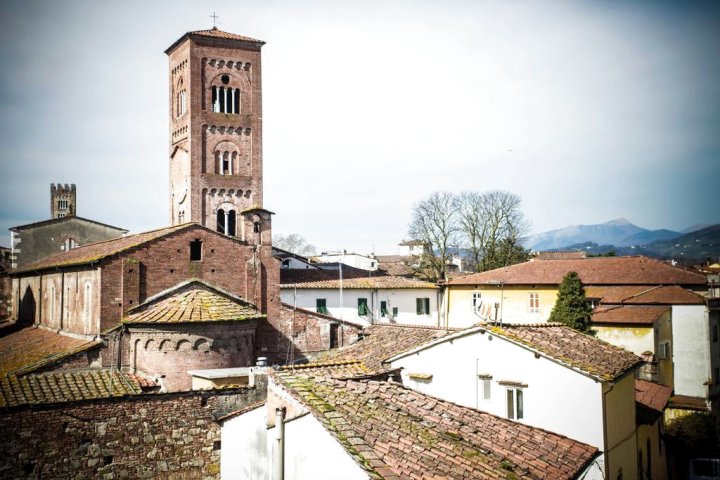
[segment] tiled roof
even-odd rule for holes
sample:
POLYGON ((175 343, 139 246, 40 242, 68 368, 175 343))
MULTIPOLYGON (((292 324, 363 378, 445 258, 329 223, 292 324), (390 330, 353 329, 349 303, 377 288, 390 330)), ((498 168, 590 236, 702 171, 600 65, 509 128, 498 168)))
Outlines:
POLYGON ((620 377, 643 362, 641 358, 632 353, 588 335, 583 334, 567 327, 556 324, 547 323, 531 325, 507 325, 486 327, 488 331, 523 344, 558 361, 603 380, 613 380, 620 377))
POLYGON ((185 38, 204 38, 217 39, 234 40, 244 42, 253 43, 259 46, 261 46, 266 42, 249 37, 223 31, 214 27, 211 29, 194 31, 186 33, 172 44, 165 52, 167 54, 182 42, 185 38))
POLYGON ((334 378, 349 378, 368 375, 372 373, 364 363, 359 361, 338 361, 336 362, 320 362, 301 365, 292 365, 279 367, 278 371, 288 372, 290 374, 300 374, 308 376, 328 376, 334 378))
POLYGON ((155 230, 85 245, 69 250, 60 254, 48 257, 14 270, 13 273, 25 272, 57 267, 63 267, 86 264, 98 261, 102 259, 142 245, 167 235, 189 228, 206 228, 192 222, 179 225, 155 230))
POLYGON ((583 284, 588 285, 699 285, 704 285, 708 282, 705 276, 649 258, 640 256, 628 257, 596 257, 566 260, 534 260, 490 271, 459 277, 448 282, 449 285, 467 285, 494 284, 501 282, 506 285, 535 284, 556 285, 560 284, 565 274, 572 271, 577 272, 583 284))
POLYGON ((4 408, 22 405, 32 405, 97 399, 101 398, 120 397, 141 393, 140 385, 136 382, 117 370, 99 369, 97 370, 67 371, 60 371, 22 376, 8 375, 0 378, 0 408, 4 408))
POLYGON ((685 396, 683 395, 675 395, 670 397, 668 404, 668 408, 701 411, 711 411, 705 398, 685 396))
POLYGON ((585 252, 581 251, 550 252, 539 252, 533 256, 540 260, 566 260, 573 259, 586 258, 585 252))
POLYGON ((185 323, 250 320, 264 317, 254 305, 236 296, 212 286, 201 280, 191 279, 154 296, 129 311, 123 322, 128 324, 185 323))
POLYGON ((673 391, 672 387, 667 386, 656 383, 638 379, 635 379, 635 392, 636 402, 646 407, 658 412, 662 412, 665 408, 673 391))
POLYGON ((29 327, 0 338, 0 377, 9 373, 18 373, 23 374, 54 363, 64 358, 101 345, 101 341, 89 341, 85 339, 79 339, 63 335, 40 328, 29 327))
POLYGON ((415 272, 410 265, 418 262, 418 257, 398 255, 380 255, 376 257, 378 264, 378 269, 383 271, 390 275, 408 277, 413 276, 415 272))
POLYGON ((381 364, 389 358, 418 346, 434 339, 442 337, 451 332, 457 331, 457 329, 445 329, 430 327, 399 325, 376 324, 363 329, 363 338, 350 345, 318 354, 317 360, 321 362, 352 361, 362 361, 371 372, 383 371, 388 368, 381 364))
POLYGON ((643 325, 652 326, 653 323, 664 314, 670 311, 670 307, 664 306, 600 306, 595 309, 592 314, 591 320, 593 324, 622 324, 643 325))
MULTIPOLYGON (((343 278, 342 283, 342 289, 352 289, 437 289, 436 285, 432 283, 423 281, 394 276, 371 276, 373 277, 343 278)), ((325 289, 340 289, 340 280, 323 280, 289 284, 281 284, 281 288, 325 289)))
POLYGON ((325 428, 372 478, 397 479, 476 479, 541 478, 558 480, 576 478, 599 453, 596 448, 553 433, 448 402, 413 391, 398 384, 388 382, 318 379, 278 372, 274 378, 292 395, 305 405, 325 428))
MULTIPOLYGON (((339 279, 339 269, 317 268, 319 269, 281 269, 280 273, 281 279, 281 285, 296 284, 310 282, 316 282, 339 279)), ((374 277, 383 276, 383 273, 371 272, 345 265, 343 265, 343 279, 358 278, 366 278, 370 275, 374 277)))
POLYGON ((65 216, 67 217, 55 218, 9 228, 13 231, 18 231, 48 225, 62 223, 66 223, 74 220, 86 223, 90 223, 108 228, 117 230, 120 232, 127 232, 128 230, 118 227, 113 226, 85 218, 76 216, 65 216))
POLYGON ((590 286, 586 287, 586 296, 589 298, 599 298, 603 304, 616 304, 620 303, 629 304, 652 304, 675 305, 684 305, 705 304, 705 298, 699 294, 676 285, 661 286, 655 285, 639 285, 637 286, 590 286))

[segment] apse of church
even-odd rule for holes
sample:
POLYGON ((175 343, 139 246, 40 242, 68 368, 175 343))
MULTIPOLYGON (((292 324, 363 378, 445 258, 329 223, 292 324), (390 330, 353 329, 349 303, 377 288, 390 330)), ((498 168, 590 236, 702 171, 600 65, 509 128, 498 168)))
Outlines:
POLYGON ((214 29, 190 32, 179 39, 165 52, 169 57, 170 81, 170 212, 172 225, 188 222, 196 222, 223 234, 251 241, 242 227, 244 211, 262 208, 262 181, 261 48, 265 42, 214 29))

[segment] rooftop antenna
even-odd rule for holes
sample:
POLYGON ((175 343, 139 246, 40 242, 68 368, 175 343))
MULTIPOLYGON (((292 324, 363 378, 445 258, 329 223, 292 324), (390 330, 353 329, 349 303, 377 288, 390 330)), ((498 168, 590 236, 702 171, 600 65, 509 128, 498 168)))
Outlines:
POLYGON ((217 13, 213 11, 213 14, 210 16, 213 20, 213 29, 217 28, 217 20, 219 17, 219 16, 215 14, 217 13))

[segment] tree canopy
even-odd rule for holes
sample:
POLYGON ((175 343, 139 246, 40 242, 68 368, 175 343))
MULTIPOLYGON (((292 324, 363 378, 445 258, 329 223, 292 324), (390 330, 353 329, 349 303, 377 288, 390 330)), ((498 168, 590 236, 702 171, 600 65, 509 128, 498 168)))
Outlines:
POLYGON ((414 239, 421 240, 431 246, 423 257, 421 263, 422 274, 431 280, 445 279, 447 268, 454 255, 462 256, 475 272, 485 271, 529 260, 529 251, 522 246, 521 239, 528 232, 529 224, 520 209, 520 197, 509 192, 497 190, 482 193, 471 191, 454 194, 447 192, 435 192, 414 206, 409 232, 414 239))
POLYGON ((298 234, 281 235, 273 235, 272 244, 276 247, 298 255, 304 256, 315 255, 316 253, 316 247, 308 242, 305 238, 298 234))
POLYGON ((590 324, 590 320, 592 309, 587 299, 584 288, 581 282, 579 275, 575 272, 568 272, 564 277, 559 287, 557 299, 549 318, 549 322, 554 322, 561 323, 581 332, 591 334, 595 333, 591 329, 590 324))

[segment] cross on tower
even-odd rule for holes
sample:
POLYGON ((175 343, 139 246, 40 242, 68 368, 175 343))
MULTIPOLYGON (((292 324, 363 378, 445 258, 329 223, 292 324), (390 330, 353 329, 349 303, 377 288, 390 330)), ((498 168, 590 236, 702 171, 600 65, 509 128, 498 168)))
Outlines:
POLYGON ((213 14, 209 17, 213 18, 213 28, 216 28, 216 22, 219 17, 219 15, 218 17, 214 11, 213 14))

